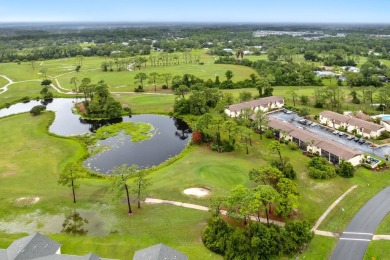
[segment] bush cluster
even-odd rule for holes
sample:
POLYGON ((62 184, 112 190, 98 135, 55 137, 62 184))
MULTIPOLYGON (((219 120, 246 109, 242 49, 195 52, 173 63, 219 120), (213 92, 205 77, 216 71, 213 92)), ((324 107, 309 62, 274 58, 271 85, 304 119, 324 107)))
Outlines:
POLYGON ((307 222, 297 221, 287 223, 283 228, 275 225, 266 226, 266 225, 258 222, 254 222, 243 228, 238 227, 234 228, 230 226, 218 216, 210 219, 203 234, 202 240, 205 246, 217 254, 224 255, 226 259, 272 259, 278 256, 285 255, 291 255, 296 253, 301 249, 304 244, 309 242, 313 237, 313 232, 310 231, 310 227, 307 222))
POLYGON ((336 172, 334 167, 330 165, 328 165, 328 163, 325 158, 315 157, 309 162, 308 168, 310 177, 314 178, 315 179, 330 179, 335 177, 336 176, 336 172))

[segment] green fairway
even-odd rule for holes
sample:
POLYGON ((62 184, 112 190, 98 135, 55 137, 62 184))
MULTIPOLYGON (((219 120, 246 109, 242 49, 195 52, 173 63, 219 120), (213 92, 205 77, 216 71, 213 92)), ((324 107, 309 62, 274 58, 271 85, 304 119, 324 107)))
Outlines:
MULTIPOLYGON (((152 67, 150 66, 144 67, 140 70, 130 71, 122 71, 104 72, 100 70, 100 65, 96 64, 96 68, 91 70, 83 69, 78 73, 71 73, 65 74, 59 77, 58 78, 61 85, 66 88, 71 88, 70 79, 76 76, 80 80, 84 78, 91 78, 92 82, 103 80, 107 82, 111 91, 123 92, 130 91, 134 91, 134 88, 139 85, 133 80, 136 74, 142 72, 148 74, 155 72, 161 74, 166 73, 170 73, 174 76, 177 75, 181 76, 185 74, 191 74, 205 80, 210 79, 215 80, 216 75, 219 75, 221 81, 225 79, 225 72, 229 70, 233 71, 234 76, 232 80, 236 82, 241 80, 248 79, 250 74, 257 73, 252 68, 235 65, 229 65, 209 63, 205 63, 204 65, 194 64, 183 64, 176 66, 162 66, 152 67)), ((154 85, 146 82, 144 87, 145 91, 154 91, 154 85)), ((157 85, 160 92, 163 83, 162 82, 157 85)))
POLYGON ((126 104, 132 109, 132 113, 138 114, 142 113, 145 114, 150 113, 167 114, 173 110, 173 106, 174 100, 176 96, 171 94, 167 95, 159 94, 153 95, 149 94, 135 93, 116 93, 112 95, 122 104, 126 104))
MULTIPOLYGON (((145 206, 140 210, 135 209, 135 213, 131 216, 126 215, 126 204, 112 202, 112 196, 108 191, 108 181, 104 179, 84 179, 79 181, 81 188, 76 191, 78 201, 75 207, 91 218, 92 234, 85 237, 76 238, 62 234, 53 235, 60 230, 64 213, 73 208, 70 189, 57 185, 58 173, 66 162, 80 159, 85 153, 83 147, 77 142, 71 139, 54 137, 46 133, 46 127, 54 114, 46 112, 40 116, 32 117, 27 113, 1 119, 1 129, 4 137, 0 140, 0 146, 5 148, 0 151, 0 228, 13 232, 21 233, 31 230, 40 230, 64 245, 62 253, 75 254, 84 254, 92 251, 107 257, 126 259, 133 255, 134 251, 158 243, 164 243, 193 256, 217 258, 204 247, 200 239, 201 232, 208 216, 207 212, 198 211, 166 205, 145 206), (34 204, 22 198, 39 198, 39 202, 34 204), (83 247, 78 246, 83 243, 83 247)), ((155 189, 162 188, 166 184, 162 180, 168 177, 155 175, 153 179, 155 189)), ((11 242, 7 235, 0 235, 0 247, 5 248, 11 242)), ((14 239, 24 234, 10 236, 14 239)))

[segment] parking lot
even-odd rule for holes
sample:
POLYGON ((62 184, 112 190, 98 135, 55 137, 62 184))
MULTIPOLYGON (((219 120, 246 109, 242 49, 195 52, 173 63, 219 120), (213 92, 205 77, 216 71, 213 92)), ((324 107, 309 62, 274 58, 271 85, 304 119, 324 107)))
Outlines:
POLYGON ((277 111, 279 112, 270 113, 269 116, 276 119, 290 123, 295 126, 306 130, 317 135, 322 138, 332 140, 348 147, 359 151, 364 154, 366 153, 374 155, 384 159, 386 154, 390 155, 390 146, 386 146, 378 147, 372 146, 370 142, 368 141, 364 143, 357 141, 360 139, 348 138, 348 136, 352 136, 351 134, 347 133, 340 134, 335 132, 335 129, 331 129, 323 126, 317 123, 310 125, 314 122, 307 121, 306 125, 303 118, 294 113, 286 113, 282 111, 277 111))

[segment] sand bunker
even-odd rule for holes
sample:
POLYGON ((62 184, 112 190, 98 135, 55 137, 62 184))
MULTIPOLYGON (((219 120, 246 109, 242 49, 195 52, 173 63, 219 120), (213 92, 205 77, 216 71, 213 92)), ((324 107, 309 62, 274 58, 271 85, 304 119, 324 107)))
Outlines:
POLYGON ((211 191, 209 189, 201 188, 189 188, 182 191, 187 195, 191 195, 199 197, 203 197, 209 195, 211 191))
POLYGON ((36 203, 40 201, 40 198, 38 197, 22 197, 17 199, 16 200, 17 204, 22 205, 31 205, 36 203))

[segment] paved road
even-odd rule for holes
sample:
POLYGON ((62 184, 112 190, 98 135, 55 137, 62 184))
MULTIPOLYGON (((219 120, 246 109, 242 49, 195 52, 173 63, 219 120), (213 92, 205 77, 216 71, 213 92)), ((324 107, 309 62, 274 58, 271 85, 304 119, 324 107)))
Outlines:
POLYGON ((390 210, 390 186, 388 186, 367 202, 354 217, 346 229, 341 236, 330 259, 333 260, 350 260, 362 259, 377 227, 390 210))

